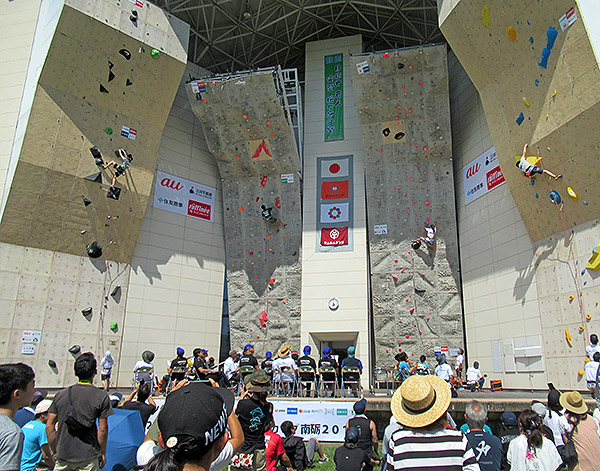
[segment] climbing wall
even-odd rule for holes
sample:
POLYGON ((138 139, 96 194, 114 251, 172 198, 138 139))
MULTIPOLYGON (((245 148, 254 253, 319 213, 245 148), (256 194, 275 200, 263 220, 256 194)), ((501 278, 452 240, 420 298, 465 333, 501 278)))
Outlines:
POLYGON ((298 344, 300 334, 300 297, 301 275, 300 261, 301 223, 299 162, 296 144, 286 108, 279 103, 283 97, 275 79, 278 69, 232 77, 216 77, 188 84, 187 89, 192 109, 202 124, 208 147, 215 157, 222 177, 231 342, 232 348, 240 348, 247 343, 257 344, 256 350, 259 355, 284 343, 298 344), (264 221, 261 214, 261 205, 273 208, 273 215, 287 225, 276 230, 273 225, 264 221))
POLYGON ((368 55, 358 55, 351 58, 352 79, 361 131, 365 161, 367 205, 376 362, 378 366, 389 365, 399 348, 415 355, 432 352, 435 346, 460 347, 463 342, 463 327, 459 283, 457 238, 451 146, 446 46, 429 46, 368 55), (437 226, 434 249, 430 252, 424 242, 418 250, 411 248, 411 242, 424 234, 424 227, 432 224, 437 226))
POLYGON ((440 23, 442 31, 479 92, 503 173, 532 241, 537 241, 591 220, 599 215, 600 199, 597 189, 600 173, 593 160, 600 146, 600 139, 595 131, 600 114, 600 72, 583 19, 576 3, 568 0, 544 0, 533 2, 506 1, 501 3, 463 0, 448 8, 443 8, 440 23), (530 144, 528 156, 542 157, 540 165, 564 177, 558 182, 537 174, 532 184, 515 166, 515 156, 520 156, 525 142, 530 144), (555 206, 548 197, 553 190, 560 196, 561 203, 555 206), (569 196, 569 187, 574 191, 574 197, 569 196))
POLYGON ((186 63, 188 26, 145 1, 127 2, 68 0, 64 5, 39 78, 29 116, 22 116, 20 126, 26 123, 22 146, 13 145, 12 168, 14 175, 0 224, 0 241, 84 256, 87 245, 96 240, 103 247, 103 258, 128 263, 131 259, 152 186, 161 134, 186 63), (118 200, 107 198, 112 172, 97 166, 89 148, 98 146, 106 163, 112 160, 122 163, 115 153, 121 146, 135 157, 131 169, 118 179, 116 186, 121 190, 118 200), (85 205, 83 196, 92 203, 85 205))

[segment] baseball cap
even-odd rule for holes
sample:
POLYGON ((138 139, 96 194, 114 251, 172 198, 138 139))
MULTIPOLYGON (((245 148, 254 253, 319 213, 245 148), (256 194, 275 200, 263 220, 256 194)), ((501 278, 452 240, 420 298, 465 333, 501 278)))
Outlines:
POLYGON ((329 347, 325 347, 323 350, 323 354, 325 357, 329 356, 331 352, 331 348, 329 347))
POLYGON ((309 354, 311 351, 311 347, 307 345, 306 345, 303 350, 303 351, 305 354, 309 354))
POLYGON ((539 416, 543 419, 546 415, 547 413, 547 409, 545 405, 542 402, 538 401, 533 401, 531 407, 532 410, 539 416))
POLYGON ((40 402, 46 398, 48 394, 46 390, 36 390, 34 393, 33 398, 31 404, 34 409, 40 402))
POLYGON ((254 347, 254 345, 250 344, 246 344, 243 350, 244 352, 248 350, 250 348, 254 347))
POLYGON ((52 403, 52 401, 47 399, 44 399, 36 406, 35 411, 35 415, 44 413, 48 411, 52 403))
POLYGON ((345 435, 345 441, 349 443, 358 443, 358 441, 360 437, 360 433, 358 427, 352 426, 347 428, 345 435))
POLYGON ((366 410, 367 400, 364 398, 354 403, 353 408, 354 412, 359 415, 363 413, 366 410))
POLYGON ((169 448, 173 448, 177 445, 179 437, 186 436, 196 439, 202 447, 208 448, 227 431, 227 418, 233 409, 234 401, 233 393, 225 388, 214 388, 201 383, 192 383, 169 394, 158 417, 158 425, 165 444, 169 448))
POLYGON ((183 356, 185 353, 184 349, 180 347, 178 347, 177 350, 177 355, 179 356, 183 356))
POLYGON ((265 355, 266 358, 272 358, 272 353, 271 351, 267 351, 265 355))
POLYGON ((513 427, 517 425, 517 417, 515 413, 511 411, 504 411, 500 418, 502 423, 503 423, 507 426, 513 427))

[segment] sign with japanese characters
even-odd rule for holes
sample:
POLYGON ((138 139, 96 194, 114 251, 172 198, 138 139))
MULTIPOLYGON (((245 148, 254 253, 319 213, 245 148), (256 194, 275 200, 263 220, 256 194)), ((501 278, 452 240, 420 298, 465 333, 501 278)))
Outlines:
MULTIPOLYGON (((344 442, 345 426, 348 420, 354 416, 353 409, 353 402, 319 401, 277 401, 273 400, 273 410, 275 423, 279 425, 284 421, 289 420, 297 426, 296 434, 307 439, 313 437, 322 442, 344 442)), ((282 432, 277 428, 276 432, 283 436, 282 432)))
POLYGON ((504 178, 497 159, 495 148, 493 146, 478 157, 463 167, 463 176, 465 199, 465 204, 468 204, 505 182, 504 178))
POLYGON ((194 217, 212 222, 214 221, 214 206, 216 189, 172 175, 157 170, 154 196, 153 207, 183 215, 194 217))
POLYGON ((338 54, 325 56, 325 95, 325 142, 331 141, 344 140, 344 119, 343 96, 343 54, 338 54))

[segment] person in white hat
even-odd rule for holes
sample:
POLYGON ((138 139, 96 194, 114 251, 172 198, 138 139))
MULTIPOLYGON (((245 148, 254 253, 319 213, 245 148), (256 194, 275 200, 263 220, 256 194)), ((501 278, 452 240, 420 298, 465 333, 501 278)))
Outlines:
POLYGON ((576 466, 572 469, 576 471, 590 471, 597 470, 600 462, 600 438, 597 432, 597 423, 588 413, 588 407, 580 393, 576 391, 562 393, 560 397, 560 403, 566 410, 566 417, 569 423, 573 428, 570 435, 574 443, 578 461, 576 466))
POLYGON ((51 469, 55 466, 54 458, 49 447, 46 432, 46 424, 48 416, 48 411, 53 401, 44 398, 35 408, 35 418, 24 425, 22 429, 24 435, 23 450, 21 461, 21 471, 34 471, 43 459, 43 465, 51 469))
POLYGON ((451 400, 450 385, 440 377, 432 375, 421 376, 415 375, 406 379, 392 397, 391 410, 395 418, 404 428, 393 433, 388 445, 387 471, 399 471, 405 469, 431 470, 439 468, 472 471, 480 471, 475 455, 466 438, 461 432, 447 428, 446 413, 451 400))

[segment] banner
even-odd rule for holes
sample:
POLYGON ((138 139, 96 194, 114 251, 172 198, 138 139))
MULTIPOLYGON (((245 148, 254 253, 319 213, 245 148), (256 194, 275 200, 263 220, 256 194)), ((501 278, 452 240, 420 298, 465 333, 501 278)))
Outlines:
POLYGON ((325 88, 325 142, 343 140, 344 138, 344 120, 343 97, 343 54, 338 54, 325 56, 325 66, 324 70, 325 88))
POLYGON ((348 198, 348 180, 343 181, 338 181, 322 182, 321 185, 321 196, 320 196, 322 200, 334 199, 344 199, 348 198))
POLYGON ((216 189, 172 175, 163 172, 157 171, 156 177, 153 207, 183 215, 194 217, 212 222, 214 221, 214 216, 213 212, 214 208, 216 189))
POLYGON ((349 174, 349 161, 347 158, 331 160, 321 160, 321 178, 328 178, 347 177, 349 174))
POLYGON ((463 168, 463 176, 465 199, 465 204, 468 204, 505 182, 504 178, 497 159, 495 148, 493 146, 463 168))
POLYGON ((320 245, 326 247, 339 246, 348 245, 348 227, 342 227, 344 228, 321 229, 321 238, 320 245))
POLYGON ((320 219, 321 223, 326 223, 347 222, 349 219, 349 203, 339 203, 335 204, 321 204, 321 215, 320 219))

